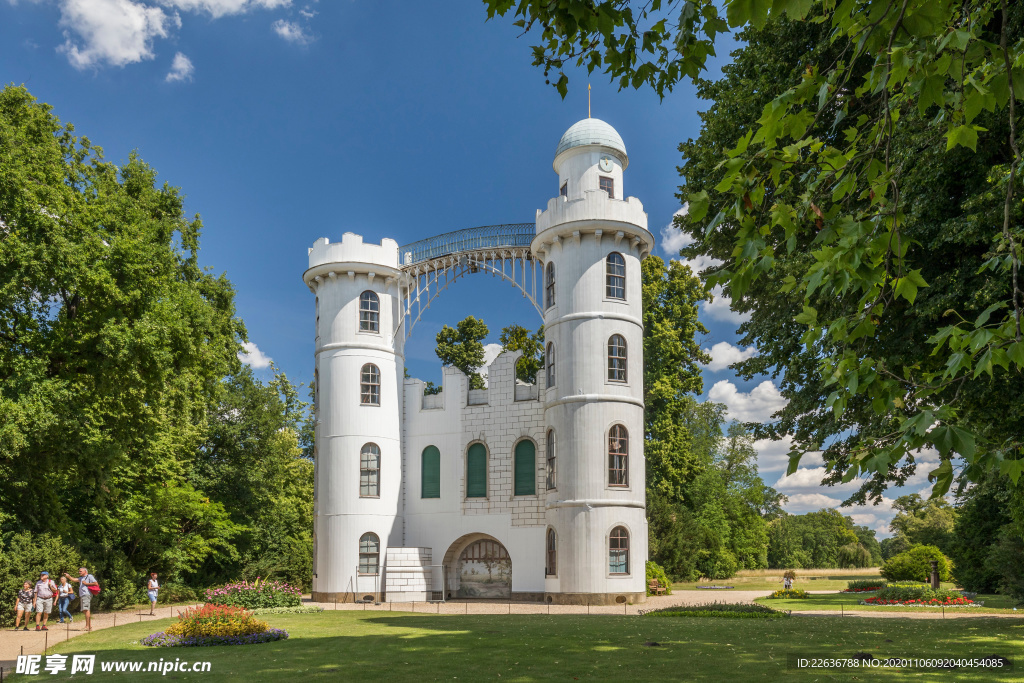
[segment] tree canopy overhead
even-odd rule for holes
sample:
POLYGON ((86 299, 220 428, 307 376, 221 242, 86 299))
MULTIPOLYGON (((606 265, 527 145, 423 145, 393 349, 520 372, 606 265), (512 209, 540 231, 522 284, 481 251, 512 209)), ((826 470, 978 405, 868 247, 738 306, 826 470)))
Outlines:
POLYGON ((698 79, 719 33, 735 28, 759 46, 766 70, 779 79, 766 83, 753 59, 726 75, 729 86, 747 92, 748 102, 717 88, 715 107, 705 114, 706 149, 688 148, 681 197, 691 209, 680 226, 699 241, 690 249, 723 262, 705 274, 711 284, 722 284, 738 309, 755 313, 742 332, 759 347, 759 358, 743 368, 781 373, 790 408, 766 433, 795 436, 791 472, 803 452, 824 449, 830 481, 866 480, 857 498, 879 498, 886 485, 906 481, 925 452, 938 451, 938 463, 929 470, 938 496, 954 481, 954 461, 967 481, 991 469, 1017 482, 1024 469, 1021 404, 1007 397, 1022 395, 1024 292, 1019 271, 1024 239, 1019 137, 1024 86, 1024 6, 1003 0, 745 0, 676 2, 485 0, 490 15, 515 14, 528 35, 535 36, 534 63, 559 73, 555 84, 564 95, 570 66, 605 72, 622 87, 650 87, 662 96, 683 79, 697 80, 706 97, 714 89, 698 79), (790 34, 778 49, 766 40, 790 34), (759 91, 745 78, 768 86, 759 91))

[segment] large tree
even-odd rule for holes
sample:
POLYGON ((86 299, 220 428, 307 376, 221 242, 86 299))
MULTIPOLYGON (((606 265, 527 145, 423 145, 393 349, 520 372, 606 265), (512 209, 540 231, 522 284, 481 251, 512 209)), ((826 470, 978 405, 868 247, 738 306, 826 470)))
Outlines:
POLYGON ((453 328, 445 325, 436 336, 436 353, 443 365, 456 367, 469 377, 470 389, 485 389, 485 382, 479 372, 484 363, 485 358, 482 340, 486 338, 489 330, 486 324, 473 316, 467 316, 453 328))
POLYGON ((0 533, 16 529, 57 534, 74 541, 88 562, 104 571, 104 601, 134 599, 141 573, 154 563, 174 573, 191 571, 213 554, 230 553, 230 539, 239 532, 221 503, 209 500, 188 478, 191 460, 205 436, 210 412, 220 393, 220 380, 240 366, 236 356, 246 331, 235 315, 231 283, 198 267, 200 220, 184 215, 182 194, 174 187, 156 184, 156 172, 133 153, 121 167, 104 160, 101 150, 58 119, 23 88, 11 86, 0 91, 0 533))
POLYGON ((794 433, 794 469, 802 452, 824 448, 831 480, 870 478, 856 498, 879 497, 887 484, 902 482, 914 471, 920 448, 936 448, 940 462, 930 473, 940 495, 954 480, 954 459, 970 479, 991 468, 1016 480, 1024 470, 1021 394, 1024 298, 1019 275, 1023 239, 1019 100, 1024 100, 1024 6, 1004 0, 848 0, 727 0, 723 18, 714 0, 640 3, 607 0, 549 3, 542 0, 485 0, 491 14, 516 13, 526 31, 539 30, 534 63, 560 73, 555 83, 564 94, 572 64, 605 72, 623 87, 649 86, 662 95, 684 78, 697 80, 718 35, 728 27, 745 29, 741 36, 760 48, 760 62, 752 49, 729 75, 708 117, 732 119, 718 128, 703 157, 689 148, 682 197, 690 201, 688 231, 698 241, 693 251, 722 260, 709 279, 724 286, 738 310, 770 309, 743 330, 759 346, 761 362, 745 366, 750 371, 772 367, 782 374, 791 409, 775 426, 774 434, 794 433))

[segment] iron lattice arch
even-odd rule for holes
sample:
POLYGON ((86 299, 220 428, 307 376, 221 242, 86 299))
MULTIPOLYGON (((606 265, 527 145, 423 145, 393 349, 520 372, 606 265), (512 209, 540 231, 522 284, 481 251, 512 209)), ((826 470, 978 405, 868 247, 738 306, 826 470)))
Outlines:
POLYGON ((530 250, 530 245, 536 234, 533 222, 484 226, 450 232, 399 247, 400 268, 407 276, 408 285, 403 288, 403 313, 400 324, 405 326, 405 338, 409 337, 413 328, 433 301, 452 284, 467 275, 482 272, 501 278, 520 290, 543 318, 543 310, 537 299, 537 280, 543 265, 537 262, 530 250))

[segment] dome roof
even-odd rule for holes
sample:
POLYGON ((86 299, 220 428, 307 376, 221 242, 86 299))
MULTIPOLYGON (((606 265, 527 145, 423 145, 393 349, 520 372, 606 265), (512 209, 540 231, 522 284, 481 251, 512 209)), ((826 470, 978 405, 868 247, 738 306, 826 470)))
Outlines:
POLYGON ((620 152, 623 158, 624 166, 628 163, 626 149, 621 137, 613 127, 600 119, 588 118, 580 121, 571 126, 562 136, 556 150, 556 158, 564 152, 572 148, 589 145, 599 145, 620 152))

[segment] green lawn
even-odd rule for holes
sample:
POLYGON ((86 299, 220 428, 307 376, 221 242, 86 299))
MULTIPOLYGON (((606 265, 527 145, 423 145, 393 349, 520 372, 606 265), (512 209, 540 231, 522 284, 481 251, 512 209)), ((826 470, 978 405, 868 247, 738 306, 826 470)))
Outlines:
MULTIPOLYGON (((882 580, 876 568, 857 571, 851 570, 797 570, 797 578, 794 586, 806 590, 842 590, 846 588, 849 581, 871 579, 882 580)), ((731 586, 736 590, 775 590, 783 587, 783 570, 763 570, 759 571, 742 572, 729 579, 710 580, 705 579, 695 582, 681 582, 673 583, 673 589, 691 590, 703 585, 731 586)), ((948 584, 952 588, 954 584, 948 584)))
MULTIPOLYGON (((940 607, 879 606, 858 604, 862 600, 877 593, 866 592, 864 593, 845 593, 815 594, 805 599, 781 599, 759 598, 754 601, 780 610, 809 611, 817 610, 890 612, 897 611, 916 611, 920 610, 940 613, 944 610, 940 607)), ((976 608, 946 608, 946 611, 969 611, 973 613, 1006 613, 1014 607, 1015 601, 1002 595, 986 594, 979 594, 975 600, 984 601, 984 607, 976 608)), ((1021 617, 1024 618, 1024 611, 1020 611, 1021 617)))
MULTIPOLYGON (((88 678, 103 679, 115 675, 99 673, 99 662, 116 660, 149 661, 178 658, 213 662, 210 674, 169 673, 165 678, 186 681, 343 680, 370 681, 495 680, 520 682, 545 680, 638 681, 690 680, 773 681, 784 675, 821 681, 823 672, 787 671, 787 654, 836 657, 867 651, 876 657, 956 657, 998 655, 1024 663, 1024 620, 986 619, 962 620, 849 619, 805 617, 771 620, 669 618, 625 616, 465 616, 329 611, 317 615, 269 616, 270 625, 288 630, 293 637, 286 641, 261 645, 180 649, 149 649, 137 645, 139 638, 168 624, 170 620, 123 626, 76 638, 52 650, 65 654, 80 653, 97 654, 97 672, 88 678)), ((952 680, 950 671, 872 670, 870 680, 952 680)), ((1018 681, 1013 672, 958 670, 955 680, 1018 681)), ((137 681, 165 679, 157 673, 121 674, 121 678, 137 681)), ((44 674, 32 679, 51 680, 67 677, 44 674)), ((27 681, 24 675, 10 680, 27 681)))

